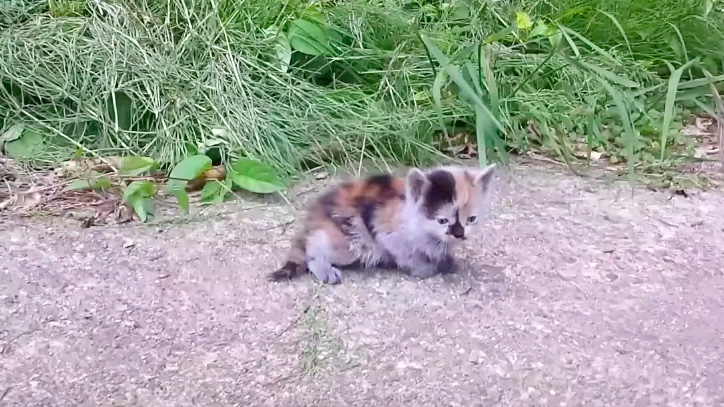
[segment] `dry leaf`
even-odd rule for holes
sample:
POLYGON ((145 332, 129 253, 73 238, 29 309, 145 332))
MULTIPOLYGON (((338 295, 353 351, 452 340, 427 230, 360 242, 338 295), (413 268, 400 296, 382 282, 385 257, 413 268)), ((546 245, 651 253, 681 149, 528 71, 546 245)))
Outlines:
POLYGON ((113 156, 112 157, 98 158, 80 158, 67 161, 61 164, 61 166, 55 170, 57 176, 68 178, 82 178, 82 176, 92 171, 103 173, 113 172, 111 165, 116 168, 120 168, 121 157, 113 156))
POLYGON ((201 190, 207 181, 216 180, 221 181, 226 178, 226 170, 223 165, 219 165, 207 170, 199 177, 189 181, 186 186, 186 191, 191 192, 201 190))
POLYGON ((225 167, 220 165, 207 170, 203 174, 203 178, 208 181, 209 180, 224 180, 226 176, 226 171, 225 167))
POLYGON ((23 193, 15 194, 11 196, 2 202, 0 202, 0 210, 3 210, 7 208, 11 210, 16 210, 29 209, 39 204, 42 200, 42 196, 40 192, 36 191, 28 191, 23 193))

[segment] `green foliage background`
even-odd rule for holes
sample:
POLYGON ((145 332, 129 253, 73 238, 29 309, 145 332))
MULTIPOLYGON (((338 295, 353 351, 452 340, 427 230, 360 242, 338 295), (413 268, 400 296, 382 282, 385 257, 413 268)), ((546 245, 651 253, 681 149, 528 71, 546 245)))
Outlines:
POLYGON ((151 157, 167 169, 193 154, 206 153, 224 161, 246 157, 262 161, 283 174, 292 174, 308 165, 358 163, 362 158, 425 165, 439 154, 432 143, 446 133, 474 133, 486 160, 501 159, 511 151, 541 150, 567 160, 584 159, 597 150, 615 161, 665 163, 690 153, 693 142, 678 132, 693 112, 713 112, 710 90, 722 81, 724 22, 720 4, 712 0, 604 1, 408 0, 284 1, 268 0, 4 0, 0 6, 0 129, 6 152, 21 149, 38 164, 50 164, 79 155, 130 155, 151 157))

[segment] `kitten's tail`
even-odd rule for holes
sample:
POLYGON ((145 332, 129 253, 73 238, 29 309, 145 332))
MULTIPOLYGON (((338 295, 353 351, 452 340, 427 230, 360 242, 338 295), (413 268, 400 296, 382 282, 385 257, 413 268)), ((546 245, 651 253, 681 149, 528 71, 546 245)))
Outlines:
POLYGON ((305 262, 306 252, 305 248, 306 244, 306 236, 304 232, 301 232, 293 241, 285 263, 282 267, 268 275, 267 279, 271 281, 289 280, 307 271, 306 260, 305 262))

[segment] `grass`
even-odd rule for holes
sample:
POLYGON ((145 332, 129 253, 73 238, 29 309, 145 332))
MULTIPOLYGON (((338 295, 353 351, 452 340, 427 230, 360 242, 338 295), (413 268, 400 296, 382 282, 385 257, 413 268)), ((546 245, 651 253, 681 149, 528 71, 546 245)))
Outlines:
POLYGON ((336 356, 339 350, 337 340, 329 333, 323 313, 319 306, 315 305, 310 307, 304 314, 302 322, 304 330, 304 347, 300 355, 302 371, 306 374, 312 376, 316 375, 322 367, 321 365, 329 358, 336 356))
POLYGON ((191 154, 206 153, 219 162, 241 157, 257 158, 289 176, 306 167, 327 164, 355 166, 364 160, 423 165, 442 158, 432 143, 444 134, 473 133, 481 150, 481 162, 505 159, 508 153, 539 149, 568 162, 589 160, 594 150, 614 162, 628 162, 630 174, 639 167, 662 168, 691 153, 693 142, 680 134, 681 125, 704 107, 714 111, 708 74, 716 87, 722 80, 724 14, 709 1, 674 0, 621 2, 614 0, 507 1, 451 0, 443 2, 389 0, 328 2, 253 0, 93 0, 11 0, 0 5, 0 135, 19 124, 29 133, 42 134, 42 148, 33 149, 33 162, 49 166, 75 156, 147 155, 169 167, 191 154))

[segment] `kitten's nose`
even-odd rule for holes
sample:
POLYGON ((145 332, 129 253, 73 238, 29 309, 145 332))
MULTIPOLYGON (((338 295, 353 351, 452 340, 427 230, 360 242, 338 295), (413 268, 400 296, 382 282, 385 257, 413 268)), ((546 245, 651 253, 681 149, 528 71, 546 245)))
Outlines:
POLYGON ((462 239, 464 238, 465 230, 460 223, 454 223, 450 228, 449 233, 453 236, 458 239, 462 239))

